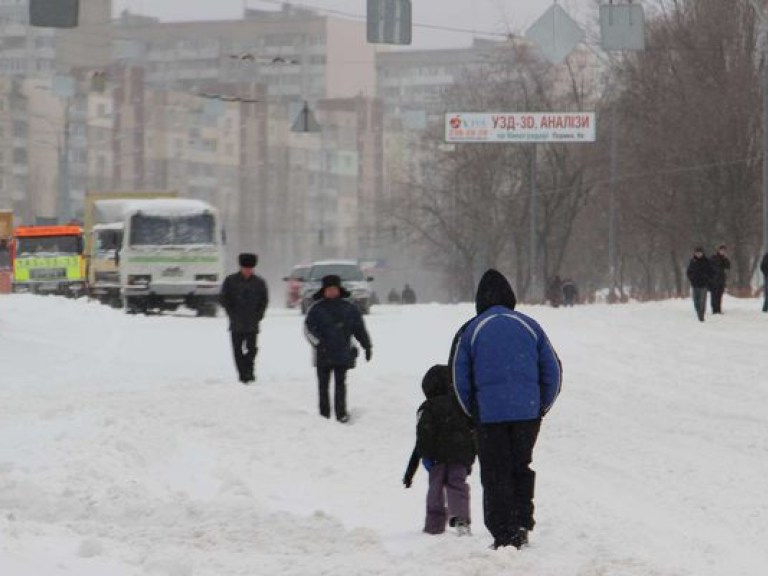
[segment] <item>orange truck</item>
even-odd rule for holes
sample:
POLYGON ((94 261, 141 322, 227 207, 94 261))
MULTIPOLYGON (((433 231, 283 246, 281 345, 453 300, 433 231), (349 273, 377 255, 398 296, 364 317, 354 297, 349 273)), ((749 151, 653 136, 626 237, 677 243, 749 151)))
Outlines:
POLYGON ((11 256, 13 268, 12 288, 14 292, 26 292, 42 294, 57 294, 73 297, 78 297, 86 293, 86 284, 83 233, 81 226, 71 225, 59 225, 55 226, 19 226, 14 229, 11 245, 11 256))

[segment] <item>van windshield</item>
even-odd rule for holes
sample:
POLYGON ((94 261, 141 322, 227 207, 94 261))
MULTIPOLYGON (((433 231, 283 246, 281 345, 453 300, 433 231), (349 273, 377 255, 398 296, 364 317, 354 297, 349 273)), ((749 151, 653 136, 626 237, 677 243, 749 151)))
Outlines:
POLYGON ((203 214, 179 216, 167 216, 136 214, 131 217, 130 245, 158 245, 162 246, 179 245, 215 244, 215 226, 213 214, 203 214))
POLYGON ((319 280, 328 275, 338 275, 344 281, 363 281, 365 278, 360 267, 354 264, 319 264, 312 267, 310 275, 310 280, 319 280))

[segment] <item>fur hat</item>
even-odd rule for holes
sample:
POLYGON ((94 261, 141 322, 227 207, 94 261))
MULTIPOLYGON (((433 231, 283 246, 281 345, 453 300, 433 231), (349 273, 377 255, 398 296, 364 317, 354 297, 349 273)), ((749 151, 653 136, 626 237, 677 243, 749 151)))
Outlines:
POLYGON ((255 268, 258 260, 258 255, 251 253, 241 253, 238 258, 239 266, 245 268, 255 268))
POLYGON ((332 274, 323 277, 320 289, 315 294, 313 298, 316 300, 323 298, 325 289, 329 287, 335 287, 339 288, 341 297, 348 298, 351 294, 347 289, 343 287, 340 276, 332 274))

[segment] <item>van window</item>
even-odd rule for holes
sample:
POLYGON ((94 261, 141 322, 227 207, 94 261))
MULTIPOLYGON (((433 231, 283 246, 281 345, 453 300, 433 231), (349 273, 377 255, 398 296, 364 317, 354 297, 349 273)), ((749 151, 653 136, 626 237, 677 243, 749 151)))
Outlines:
POLYGON ((130 245, 178 245, 215 244, 215 223, 212 214, 202 214, 183 216, 166 216, 135 214, 131 219, 130 245))

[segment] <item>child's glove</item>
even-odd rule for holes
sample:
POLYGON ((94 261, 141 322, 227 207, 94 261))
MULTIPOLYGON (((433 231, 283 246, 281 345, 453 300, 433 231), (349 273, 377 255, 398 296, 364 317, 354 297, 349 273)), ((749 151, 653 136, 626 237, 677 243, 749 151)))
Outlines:
POLYGON ((406 488, 410 488, 412 484, 412 477, 410 477, 406 475, 403 479, 403 483, 405 487, 406 488))
POLYGON ((365 351, 365 358, 366 362, 370 362, 372 355, 372 349, 370 348, 366 348, 365 351))
POLYGON ((430 471, 435 463, 435 461, 431 459, 426 458, 422 458, 422 463, 424 467, 427 471, 430 471))

